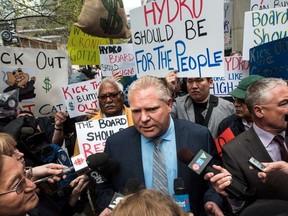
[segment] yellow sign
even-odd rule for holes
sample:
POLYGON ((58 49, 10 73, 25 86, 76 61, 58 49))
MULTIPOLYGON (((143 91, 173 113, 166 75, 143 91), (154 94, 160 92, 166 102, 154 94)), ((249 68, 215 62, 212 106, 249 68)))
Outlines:
POLYGON ((75 26, 71 26, 70 34, 68 42, 68 54, 71 60, 71 64, 74 65, 100 65, 100 58, 98 45, 106 45, 116 43, 118 39, 102 38, 89 35, 81 31, 81 29, 75 26))

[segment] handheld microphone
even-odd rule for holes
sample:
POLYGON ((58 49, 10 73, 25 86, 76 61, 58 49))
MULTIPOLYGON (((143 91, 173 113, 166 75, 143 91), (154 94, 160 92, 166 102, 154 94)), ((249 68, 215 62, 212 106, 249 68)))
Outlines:
POLYGON ((187 193, 184 180, 181 178, 175 178, 174 181, 174 192, 173 196, 172 196, 177 205, 181 208, 182 208, 182 210, 186 212, 190 212, 190 208, 189 197, 187 193))
MULTIPOLYGON (((199 151, 196 156, 188 149, 187 148, 183 148, 178 151, 177 156, 179 160, 187 165, 191 169, 195 172, 200 175, 205 174, 209 172, 216 174, 220 173, 219 171, 215 169, 210 165, 210 161, 212 160, 212 156, 202 150, 199 151)), ((227 187, 225 188, 225 192, 226 192, 232 197, 238 199, 243 200, 252 195, 253 191, 249 192, 247 186, 235 177, 232 177, 231 184, 227 187)))
POLYGON ((137 179, 129 179, 126 183, 123 190, 123 195, 120 193, 115 192, 112 198, 108 207, 111 210, 113 210, 116 206, 124 197, 124 196, 132 194, 137 192, 145 188, 143 183, 142 183, 137 179))
MULTIPOLYGON (((97 167, 102 166, 108 161, 108 155, 105 153, 95 153, 97 154, 90 155, 87 159, 87 161, 86 161, 84 156, 82 155, 81 154, 71 158, 71 159, 73 166, 68 168, 64 169, 61 174, 57 175, 57 176, 61 177, 64 175, 66 175, 73 172, 76 172, 77 175, 81 175, 86 173, 90 170, 88 169, 97 169, 97 167)), ((50 178, 52 178, 56 175, 50 175, 48 176, 34 181, 35 184, 39 184, 40 183, 45 182, 50 178)))

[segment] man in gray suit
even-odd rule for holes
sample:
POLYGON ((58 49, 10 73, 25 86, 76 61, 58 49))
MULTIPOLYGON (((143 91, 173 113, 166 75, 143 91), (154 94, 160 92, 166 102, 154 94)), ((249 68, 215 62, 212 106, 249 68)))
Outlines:
POLYGON ((254 169, 250 169, 248 161, 252 157, 261 162, 283 161, 287 161, 287 147, 285 142, 287 123, 284 118, 288 113, 288 87, 286 81, 276 78, 264 78, 254 83, 248 88, 245 101, 254 122, 253 126, 248 130, 239 135, 231 141, 224 145, 222 150, 223 156, 223 165, 227 170, 220 167, 216 167, 222 173, 214 176, 212 173, 205 174, 205 178, 210 180, 217 192, 227 195, 224 190, 230 183, 231 179, 236 177, 246 183, 247 185, 254 193, 249 200, 241 201, 228 199, 234 211, 238 211, 249 205, 256 200, 263 199, 281 199, 281 197, 277 194, 269 184, 261 181, 257 176, 258 171, 254 169), (279 138, 274 137, 282 137, 282 142, 278 142, 279 138))
MULTIPOLYGON (((172 109, 172 115, 173 117, 190 121, 208 127, 214 139, 217 138, 218 124, 225 118, 235 113, 235 109, 233 104, 227 100, 222 99, 210 94, 210 89, 213 84, 213 79, 210 77, 202 78, 187 78, 187 86, 188 94, 184 96, 175 98, 172 109)), ((177 78, 176 75, 177 71, 172 71, 166 76, 166 80, 170 89, 173 90, 173 87, 177 78)))

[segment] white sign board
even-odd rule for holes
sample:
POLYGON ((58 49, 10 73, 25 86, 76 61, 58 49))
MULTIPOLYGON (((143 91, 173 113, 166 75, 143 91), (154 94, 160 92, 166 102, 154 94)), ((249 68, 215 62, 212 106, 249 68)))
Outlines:
POLYGON ((250 9, 251 11, 258 10, 262 10, 275 8, 284 7, 288 7, 288 0, 251 0, 250 3, 250 9))
POLYGON ((19 109, 22 110, 32 111, 35 116, 53 116, 58 111, 65 110, 64 100, 61 94, 61 86, 68 84, 68 56, 66 51, 58 50, 39 49, 6 47, 1 47, 0 52, 0 92, 3 93, 18 88, 20 93, 19 98, 19 109))
POLYGON ((134 53, 132 44, 116 44, 114 45, 99 45, 100 61, 101 62, 100 66, 102 73, 103 76, 113 76, 114 73, 119 73, 119 72, 124 76, 131 76, 135 75, 135 68, 134 53))
POLYGON ((71 84, 61 87, 61 91, 64 98, 68 113, 71 118, 79 116, 86 115, 85 112, 90 108, 95 108, 99 109, 98 94, 98 89, 100 85, 101 81, 101 77, 98 72, 95 79, 90 80, 71 84))
POLYGON ((137 74, 139 76, 148 74, 160 77, 165 77, 170 70, 179 69, 178 77, 208 77, 223 76, 224 64, 224 34, 223 30, 224 14, 224 0, 206 0, 200 1, 190 0, 184 1, 158 0, 134 9, 130 11, 133 47, 135 54, 135 62, 137 74))
POLYGON ((116 133, 120 130, 124 129, 128 127, 128 123, 126 115, 122 115, 120 116, 112 117, 89 121, 84 121, 75 123, 80 154, 83 154, 86 159, 89 155, 101 152, 103 152, 106 144, 106 139, 110 136, 116 133))
POLYGON ((225 97, 226 96, 230 96, 228 93, 235 89, 238 85, 239 82, 244 78, 248 76, 249 76, 249 71, 250 65, 249 61, 245 61, 241 59, 243 58, 238 56, 236 57, 225 57, 225 76, 221 77, 214 77, 213 80, 213 85, 210 89, 210 93, 217 96, 221 96, 225 97))
POLYGON ((244 32, 243 45, 243 52, 242 50, 244 60, 249 60, 249 50, 254 47, 263 44, 283 38, 288 36, 288 8, 278 8, 276 9, 262 10, 245 12, 244 32))

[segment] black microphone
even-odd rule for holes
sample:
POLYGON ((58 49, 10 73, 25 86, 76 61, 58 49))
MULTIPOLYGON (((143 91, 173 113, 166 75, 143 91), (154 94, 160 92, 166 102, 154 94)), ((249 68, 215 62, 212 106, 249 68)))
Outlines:
POLYGON ((175 178, 174 181, 174 192, 173 196, 172 196, 177 205, 181 208, 182 208, 182 210, 186 212, 190 212, 190 208, 189 195, 188 196, 184 180, 181 178, 175 178))
MULTIPOLYGON (((74 158, 78 157, 77 158, 73 163, 73 166, 70 167, 63 170, 61 174, 60 174, 56 176, 62 177, 60 176, 66 175, 71 173, 76 172, 77 175, 80 175, 85 173, 89 171, 89 169, 93 171, 93 170, 97 170, 97 168, 104 165, 109 159, 108 155, 105 153, 97 153, 92 155, 90 155, 87 159, 85 164, 85 162, 83 158, 80 159, 79 156, 74 157, 74 158)), ((35 184, 38 184, 42 182, 46 182, 49 178, 52 178, 56 175, 50 175, 48 176, 34 181, 35 184)), ((71 158, 72 162, 73 160, 73 158, 71 158)))
POLYGON ((125 185, 123 190, 123 194, 115 192, 112 198, 108 207, 111 210, 113 210, 116 206, 124 197, 124 196, 136 193, 136 192, 140 191, 145 188, 144 184, 137 179, 135 178, 131 179, 128 179, 125 185))
MULTIPOLYGON (((179 160, 187 165, 191 169, 195 172, 200 175, 210 172, 217 174, 221 172, 215 169, 210 164, 211 159, 212 161, 212 156, 202 150, 199 151, 196 156, 187 148, 182 148, 177 152, 177 156, 179 160)), ((246 199, 254 193, 254 191, 249 192, 247 186, 242 182, 236 178, 232 176, 231 184, 227 187, 225 188, 225 192, 227 192, 231 197, 242 200, 246 199)))

